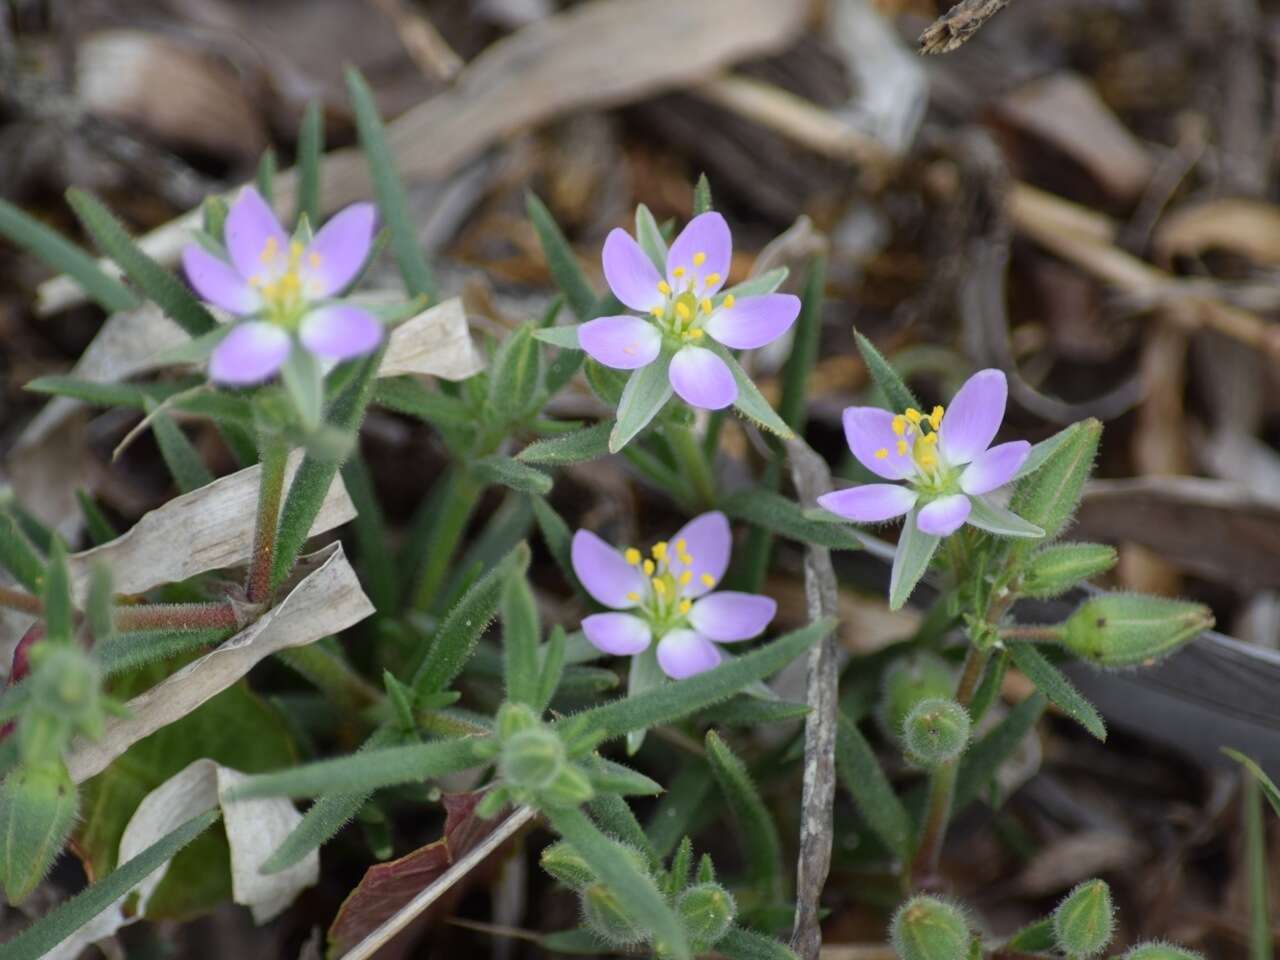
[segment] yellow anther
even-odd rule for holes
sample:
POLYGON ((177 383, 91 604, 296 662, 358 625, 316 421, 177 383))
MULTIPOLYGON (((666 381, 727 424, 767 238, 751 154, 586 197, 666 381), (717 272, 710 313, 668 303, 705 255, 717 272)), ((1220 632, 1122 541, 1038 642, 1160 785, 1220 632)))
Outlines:
POLYGON ((688 337, 694 340, 698 340, 702 339, 704 335, 704 331, 701 328, 688 331, 688 337))
POLYGON ((627 548, 624 553, 624 558, 627 563, 628 564, 633 566, 639 563, 641 559, 641 554, 639 550, 635 548, 627 548))
POLYGON ((656 542, 651 549, 652 556, 658 561, 662 561, 666 559, 667 546, 667 542, 656 542))
POLYGON ((700 302, 700 308, 703 313, 710 314, 713 309, 712 301, 708 298, 704 297, 700 302))
POLYGON ((701 266, 706 261, 707 257, 706 252, 698 252, 693 255, 692 262, 694 266, 701 266))
POLYGON ((260 258, 264 263, 272 261, 279 251, 279 244, 276 236, 267 237, 262 250, 260 254, 260 258))
POLYGON ((687 586, 692 581, 693 575, 692 571, 686 570, 679 576, 679 582, 681 586, 687 586))
POLYGON ((680 614, 688 614, 692 606, 692 601, 687 599, 681 601, 679 608, 680 614))
POLYGON ((896 446, 898 456, 906 455, 908 448, 908 443, 904 440, 898 440, 896 446))
POLYGON ((263 280, 262 276, 258 274, 254 274, 249 279, 249 283, 251 286, 258 287, 263 284, 263 280))
POLYGON ((691 312, 688 306, 682 302, 677 302, 675 305, 675 311, 678 317, 683 321, 689 321, 691 318, 691 312))
POLYGON ((704 573, 700 576, 700 580, 703 585, 707 587, 713 587, 715 584, 715 578, 709 574, 704 573))
POLYGON ((662 306, 655 306, 649 310, 650 315, 660 320, 665 312, 662 306))
POLYGON ((924 451, 918 458, 920 464, 925 467, 931 467, 937 464, 937 455, 930 451, 924 451))
POLYGON ((920 438, 922 443, 932 446, 936 445, 938 441, 938 433, 931 433, 920 438))
POLYGON ((722 305, 726 309, 732 308, 736 302, 733 294, 727 294, 724 298, 722 305))
POLYGON ((660 578, 654 577, 651 581, 654 591, 660 596, 665 596, 667 589, 667 585, 665 581, 660 578))
POLYGON ((686 268, 682 266, 672 269, 672 275, 677 278, 681 278, 685 276, 686 272, 686 268))
POLYGON ((716 286, 720 281, 722 276, 718 273, 710 273, 704 279, 704 285, 709 286, 716 286))
POLYGON ((919 424, 923 418, 922 414, 913 408, 908 408, 904 414, 905 419, 913 425, 919 424))
POLYGON ((626 599, 631 602, 638 602, 640 599, 640 595, 636 592, 633 591, 626 594, 626 599))
POLYGON ((655 571, 655 563, 651 560, 645 560, 643 564, 643 569, 646 576, 652 576, 655 571))
POLYGON ((900 437, 904 435, 906 427, 906 423, 905 419, 901 414, 893 417, 891 425, 894 433, 900 437))
POLYGON ((687 554, 687 541, 685 538, 681 538, 675 542, 675 548, 678 554, 683 555, 687 554))
POLYGON ((669 284, 666 280, 659 280, 658 287, 659 292, 665 296, 671 294, 671 288, 669 284))
POLYGON ((944 408, 940 405, 936 405, 931 412, 928 419, 931 426, 935 431, 939 429, 944 413, 944 408))
POLYGON ((313 269, 317 269, 321 266, 322 258, 320 254, 316 252, 311 252, 308 257, 308 263, 313 269))
POLYGON ((881 448, 875 451, 874 455, 876 459, 882 460, 887 458, 889 454, 888 448, 881 448))

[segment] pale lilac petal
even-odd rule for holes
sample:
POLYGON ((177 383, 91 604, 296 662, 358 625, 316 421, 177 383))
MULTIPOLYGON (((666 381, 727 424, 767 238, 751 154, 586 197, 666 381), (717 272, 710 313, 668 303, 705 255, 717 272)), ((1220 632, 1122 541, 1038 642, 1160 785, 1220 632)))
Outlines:
POLYGON ((237 324, 217 345, 210 356, 209 375, 213 381, 227 385, 240 386, 259 383, 271 377, 285 361, 291 346, 289 335, 281 328, 266 322, 255 321, 237 324))
POLYGON ((909 442, 904 452, 900 452, 899 441, 903 439, 894 433, 892 426, 894 415, 883 409, 870 407, 852 407, 844 409, 843 422, 847 442, 852 453, 861 464, 876 475, 893 480, 900 480, 913 476, 917 473, 909 442))
POLYGON ((624 229, 616 228, 607 236, 602 253, 602 266, 607 283, 616 297, 626 306, 639 311, 647 312, 665 301, 665 295, 658 289, 662 278, 651 261, 638 244, 624 229))
POLYGON ((867 484, 826 494, 817 498, 819 506, 845 519, 860 523, 876 523, 896 518, 907 513, 918 499, 918 495, 908 487, 894 484, 867 484))
POLYGON ((801 305, 799 298, 790 294, 768 294, 736 300, 731 307, 722 307, 713 314, 706 325, 707 332, 722 344, 735 349, 755 349, 771 342, 789 329, 798 315, 801 305))
POLYGON ((936 536, 946 536, 952 533, 964 523, 971 510, 971 503, 965 494, 954 494, 934 501, 922 508, 917 515, 916 522, 920 531, 936 536))
POLYGON ((240 193, 228 212, 224 229, 224 238, 232 263, 246 281, 257 277, 267 282, 283 274, 287 266, 289 240, 275 214, 257 190, 247 186, 240 193))
POLYGON ((299 267, 307 294, 313 298, 327 297, 345 288, 356 276, 367 259, 373 243, 376 209, 372 203, 358 203, 347 207, 334 216, 319 230, 305 250, 299 267))
POLYGON ((726 516, 717 510, 699 515, 685 525, 668 541, 667 556, 669 567, 678 579, 686 570, 693 573, 691 580, 682 590, 682 596, 693 598, 700 597, 713 589, 728 568, 732 544, 731 530, 726 516))
POLYGON ((582 620, 581 627, 588 641, 602 652, 615 655, 632 655, 644 651, 649 645, 651 638, 650 627, 644 620, 634 615, 622 613, 603 613, 588 616, 582 620))
POLYGON ((366 310, 347 303, 335 303, 310 311, 302 321, 299 330, 300 340, 311 353, 326 359, 341 361, 370 353, 380 344, 384 329, 380 322, 366 310))
POLYGON ((721 358, 706 348, 686 346, 677 351, 670 364, 668 374, 671 384, 675 391, 687 404, 704 409, 717 410, 730 406, 737 399, 738 388, 732 373, 721 358))
POLYGON ((627 609, 635 606, 638 601, 631 598, 642 596, 646 588, 644 577, 638 568, 629 564, 619 552, 592 532, 580 529, 572 539, 571 558, 575 574, 588 593, 602 605, 616 609, 627 609))
POLYGON ((658 356, 663 338, 655 325, 641 318, 631 315, 619 315, 598 318, 578 326, 579 346, 593 358, 606 366, 618 369, 634 369, 648 365, 658 356))
POLYGON ((694 629, 703 635, 717 642, 735 642, 751 639, 760 635, 772 620, 777 610, 777 602, 770 597, 740 592, 726 591, 713 593, 697 601, 689 612, 689 620, 694 629))
POLYGON ((976 495, 985 494, 1008 483, 1029 455, 1032 446, 1026 441, 1011 441, 991 448, 978 455, 963 472, 960 478, 961 489, 967 494, 976 495))
POLYGON ((693 291, 699 296, 712 296, 724 285, 729 271, 732 251, 732 239, 727 223, 720 213, 712 211, 697 216, 687 224, 671 245, 667 261, 667 279, 678 292, 684 289, 692 278, 694 282, 693 291))
POLYGON ((657 660, 663 672, 673 679, 680 680, 709 670, 721 663, 722 655, 713 642, 693 630, 681 629, 668 632, 659 642, 657 649, 657 660))
POLYGON ((954 466, 967 464, 988 448, 1003 420, 1007 398, 1007 381, 1004 373, 997 369, 985 369, 975 374, 964 383, 947 408, 940 427, 939 446, 947 462, 954 466))
POLYGON ((199 297, 212 304, 237 315, 251 314, 263 305, 260 296, 231 265, 196 245, 189 245, 182 251, 182 261, 185 274, 190 284, 199 297))

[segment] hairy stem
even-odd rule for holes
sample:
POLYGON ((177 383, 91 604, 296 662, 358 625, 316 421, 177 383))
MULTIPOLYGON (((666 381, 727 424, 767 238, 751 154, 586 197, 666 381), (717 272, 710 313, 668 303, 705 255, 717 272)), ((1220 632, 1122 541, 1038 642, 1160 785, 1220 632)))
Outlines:
POLYGON ((0 606, 6 607, 26 613, 38 616, 43 612, 43 602, 37 597, 21 590, 0 586, 0 606))
POLYGON ((482 493, 483 485, 476 481, 464 467, 454 467, 445 481, 447 485, 438 508, 438 512, 430 533, 429 542, 432 546, 427 555, 412 596, 412 608, 422 611, 430 610, 435 602, 447 575, 452 568, 456 549, 482 493))
POLYGON ((1062 640, 1063 632, 1062 627, 1048 626, 1011 626, 1001 628, 999 634, 1002 639, 1008 639, 1024 641, 1035 643, 1056 643, 1062 640))
POLYGON ((250 602, 266 602, 271 596, 271 576, 281 504, 283 499, 287 449, 279 438, 265 438, 261 445, 262 467, 251 565, 245 590, 250 602))
POLYGON ((716 500, 716 489, 712 466, 703 445, 699 441, 690 427, 678 424, 670 424, 665 427, 664 432, 681 466, 687 470, 695 492, 703 508, 708 508, 714 505, 716 500))
POLYGON ((132 631, 158 629, 181 630, 195 630, 237 628, 242 624, 234 606, 226 601, 205 603, 173 604, 144 604, 117 608, 114 615, 115 627, 121 631, 132 631))
POLYGON ((354 713, 382 699, 381 691, 356 672, 340 654, 328 649, 319 642, 309 645, 282 650, 277 654, 278 658, 309 681, 342 711, 354 713))

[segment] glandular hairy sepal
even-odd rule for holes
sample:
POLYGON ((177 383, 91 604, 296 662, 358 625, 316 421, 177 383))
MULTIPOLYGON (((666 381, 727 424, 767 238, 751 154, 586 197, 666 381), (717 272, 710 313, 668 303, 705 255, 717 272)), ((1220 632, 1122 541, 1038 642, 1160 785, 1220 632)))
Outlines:
POLYGON ((877 711, 877 717, 885 734, 895 740, 901 741, 904 722, 911 711, 921 700, 949 697, 955 688, 955 681, 951 667, 940 657, 931 653, 922 653, 896 660, 885 672, 881 696, 877 711))
POLYGON ((908 758, 920 766, 929 769, 954 760, 963 752, 969 740, 971 725, 970 717, 966 709, 954 700, 939 698, 929 698, 918 703, 905 720, 903 728, 903 742, 908 758))
POLYGON ((1052 919, 1055 939, 1058 946, 1067 956, 1087 960, 1100 954, 1110 942, 1114 933, 1114 907, 1109 887, 1103 880, 1094 879, 1083 882, 1073 889, 1054 911, 1052 919))
POLYGON ((728 890, 715 882, 698 884, 686 890, 680 897, 677 904, 677 912, 691 944, 700 950, 709 949, 727 933, 736 915, 736 903, 728 890))
POLYGON ((1058 596, 1087 580, 1110 570, 1117 562, 1117 551, 1109 545, 1088 543, 1072 543, 1051 546, 1039 551, 1030 558, 1021 576, 1018 592, 1026 597, 1046 599, 1058 596))
POLYGON ((78 808, 78 793, 61 759, 36 765, 22 765, 11 771, 0 785, 0 836, 6 839, 0 850, 0 876, 6 897, 11 904, 19 903, 39 884, 60 852, 73 826, 78 808))
POLYGON ((1122 960, 1204 960, 1203 955, 1173 944, 1161 942, 1149 942, 1136 945, 1131 950, 1124 954, 1122 960))
POLYGON ((550 845, 543 850, 540 859, 541 867, 557 880, 569 888, 580 891, 595 882, 596 878, 584 859, 568 843, 561 841, 550 845))
POLYGON ((1175 652, 1184 644, 1215 624, 1212 611, 1200 604, 1133 594, 1108 594, 1085 602, 1063 624, 1062 644, 1080 658, 1101 667, 1125 667, 1151 664, 1175 652))
POLYGON ((626 946, 641 943, 647 939, 645 931, 637 925, 625 911, 618 897, 603 884, 595 883, 583 890, 581 900, 583 919, 587 927, 605 942, 617 946, 626 946))
POLYGON ((935 897, 920 895, 907 900, 895 914, 891 926, 891 937, 893 946, 899 960, 964 960, 969 950, 972 939, 968 924, 962 911, 953 904, 935 897))

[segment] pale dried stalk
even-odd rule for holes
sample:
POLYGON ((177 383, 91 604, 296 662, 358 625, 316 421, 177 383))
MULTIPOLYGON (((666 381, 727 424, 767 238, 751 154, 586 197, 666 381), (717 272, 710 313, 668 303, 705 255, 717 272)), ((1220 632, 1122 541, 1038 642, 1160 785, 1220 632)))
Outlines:
POLYGON ((403 46, 423 74, 429 78, 444 81, 451 81, 465 65, 463 60, 452 48, 428 18, 402 0, 370 0, 395 26, 403 46))
POLYGON ((927 54, 939 54, 953 51, 970 39, 988 20, 1008 4, 1011 0, 961 0, 926 29, 920 36, 918 41, 920 52, 927 54))
POLYGON ((73 781, 80 783, 100 772, 135 743, 187 715, 246 675, 261 659, 292 647, 302 646, 350 627, 375 611, 338 544, 334 544, 299 562, 297 583, 278 604, 249 626, 198 660, 188 664, 127 704, 128 716, 110 720, 103 735, 96 741, 77 738, 66 760, 73 781))

